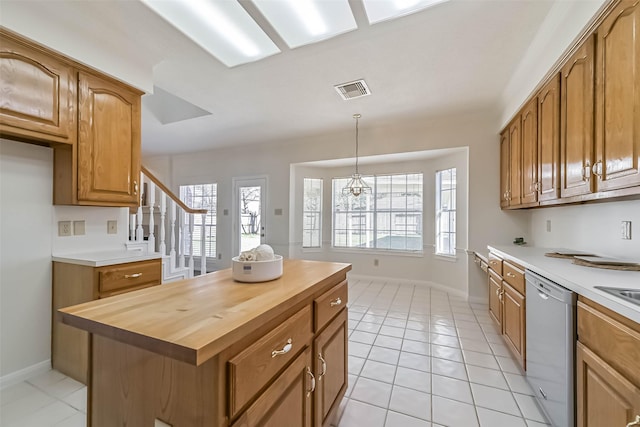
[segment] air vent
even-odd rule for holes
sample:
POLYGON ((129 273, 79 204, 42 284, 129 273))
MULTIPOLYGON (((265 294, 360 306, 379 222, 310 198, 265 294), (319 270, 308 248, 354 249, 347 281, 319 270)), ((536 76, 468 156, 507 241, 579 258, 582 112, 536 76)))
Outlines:
POLYGON ((365 96, 370 95, 371 93, 365 81, 363 79, 341 84, 334 86, 334 87, 338 93, 344 100, 348 100, 365 96))

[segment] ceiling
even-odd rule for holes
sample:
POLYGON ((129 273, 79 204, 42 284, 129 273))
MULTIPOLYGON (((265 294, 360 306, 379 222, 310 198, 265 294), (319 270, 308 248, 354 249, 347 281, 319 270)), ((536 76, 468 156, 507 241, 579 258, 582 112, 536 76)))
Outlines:
POLYGON ((512 74, 553 4, 554 0, 452 0, 401 18, 369 25, 361 0, 349 0, 358 29, 321 42, 290 49, 250 0, 239 1, 275 43, 282 52, 261 60, 229 68, 201 48, 137 0, 120 1, 36 0, 2 0, 0 24, 151 92, 154 87, 159 88, 164 101, 143 99, 143 152, 145 156, 201 151, 234 145, 293 140, 329 132, 345 131, 353 127, 352 114, 361 112, 360 127, 488 109, 499 109, 500 97, 512 74), (369 85, 372 95, 347 101, 342 100, 333 86, 362 78, 369 85), (200 114, 196 118, 181 120, 188 102, 200 114), (178 121, 169 119, 174 104, 178 121))

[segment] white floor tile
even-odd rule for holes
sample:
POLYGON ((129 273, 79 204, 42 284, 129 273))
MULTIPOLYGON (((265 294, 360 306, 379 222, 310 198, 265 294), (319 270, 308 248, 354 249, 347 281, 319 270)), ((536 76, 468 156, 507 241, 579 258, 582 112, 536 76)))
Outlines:
POLYGON ((463 363, 442 359, 436 358, 432 358, 432 373, 440 375, 454 378, 466 381, 468 380, 465 366, 463 363))
POLYGON ((405 339, 402 344, 402 352, 409 352, 423 355, 427 356, 430 355, 430 347, 429 343, 407 340, 405 339))
POLYGON ((431 381, 432 389, 432 394, 466 403, 473 404, 473 400, 470 385, 467 381, 460 380, 448 377, 437 375, 432 375, 431 381))
POLYGON ((477 352, 463 349, 462 351, 464 359, 466 364, 475 366, 479 366, 490 369, 501 370, 494 356, 490 354, 477 352))
POLYGON ((499 370, 490 369, 472 365, 468 365, 467 368, 470 382, 498 388, 505 390, 510 390, 504 378, 503 373, 499 370))
POLYGON ((349 341, 348 350, 349 355, 351 355, 363 358, 369 357, 368 356, 372 346, 371 345, 354 342, 349 341))
POLYGON ((369 354, 369 360, 371 360, 397 365, 399 359, 400 351, 398 350, 375 346, 373 346, 369 354))
POLYGON ((430 333, 427 331, 420 331, 416 330, 406 329, 405 331, 404 338, 412 341, 429 342, 430 340, 430 333))
POLYGON ((521 413, 511 392, 495 388, 472 383, 471 387, 476 406, 490 409, 510 414, 516 416, 521 416, 521 413))
POLYGON ((458 332, 456 328, 452 327, 435 324, 436 325, 431 325, 431 332, 434 333, 444 335, 454 336, 458 336, 458 332))
POLYGON ((56 402, 56 399, 40 390, 39 390, 34 387, 31 393, 9 403, 2 405, 0 413, 0 425, 5 426, 12 425, 27 416, 36 412, 42 408, 56 402))
POLYGON ((524 420, 520 417, 515 416, 483 408, 477 408, 478 415, 481 427, 527 427, 524 420))
POLYGON ((397 369, 394 381, 394 384, 400 386, 420 391, 426 393, 431 393, 431 375, 427 372, 407 368, 399 366, 397 369))
POLYGON ((521 375, 508 373, 505 372, 504 375, 510 388, 514 392, 516 392, 521 394, 534 395, 533 391, 530 386, 525 377, 521 375))
POLYGON ((11 403, 17 400, 27 397, 37 391, 38 391, 34 386, 28 383, 23 381, 23 382, 10 386, 0 390, 0 404, 3 406, 11 403))
POLYGON ((371 379, 388 383, 393 383, 396 369, 396 365, 392 365, 371 360, 367 360, 360 374, 361 379, 363 377, 371 379))
POLYGON ((359 331, 369 332, 370 333, 377 334, 381 328, 381 324, 374 323, 362 321, 360 321, 356 327, 355 329, 359 331))
POLYGON ((388 317, 384 320, 383 325, 388 326, 394 327, 405 328, 407 321, 403 319, 401 319, 388 317))
POLYGON ((347 404, 343 415, 339 424, 340 427, 360 427, 364 426, 373 427, 384 427, 385 418, 386 414, 386 410, 372 405, 350 399, 347 404))
POLYGON ((345 397, 349 397, 352 392, 355 385, 357 381, 358 377, 357 375, 348 374, 348 384, 347 389, 345 393, 345 397))
POLYGON ((360 377, 357 381, 353 391, 350 397, 352 399, 378 406, 383 408, 387 408, 390 400, 392 385, 378 381, 373 380, 366 378, 360 377))
POLYGON ((399 413, 392 411, 388 411, 386 420, 385 427, 431 427, 431 423, 420 419, 399 413))
POLYGON ((400 354, 398 365, 400 366, 418 370, 428 372, 430 372, 431 368, 431 357, 403 351, 400 354))
POLYGON ((55 427, 86 427, 86 420, 87 416, 83 413, 78 413, 62 421, 55 425, 55 427))
POLYGON ((356 356, 349 355, 348 358, 348 370, 349 374, 355 375, 359 375, 363 367, 366 360, 365 358, 356 357, 356 356))
POLYGON ((87 387, 82 387, 82 388, 64 397, 62 400, 69 405, 77 410, 81 412, 86 413, 87 405, 87 387))
POLYGON ((30 378, 26 381, 29 383, 41 389, 44 389, 51 385, 63 380, 67 377, 63 374, 55 370, 50 370, 46 372, 30 378))
POLYGON ((402 348, 403 340, 402 338, 392 337, 390 336, 378 335, 374 343, 376 346, 394 349, 399 350, 402 348))
POLYGON ((60 422, 69 418, 78 413, 78 411, 66 404, 60 401, 53 401, 52 403, 40 409, 21 418, 18 424, 22 427, 39 427, 54 426, 60 422))
POLYGON ((501 370, 504 372, 512 373, 522 375, 523 372, 520 366, 513 360, 511 356, 506 357, 504 356, 496 356, 496 360, 497 360, 501 370))
POLYGON ((482 338, 478 340, 463 337, 459 339, 463 350, 467 350, 479 352, 488 354, 492 354, 492 350, 489 343, 488 343, 482 338))
POLYGON ((448 399, 438 396, 433 396, 432 400, 433 422, 436 423, 448 426, 475 427, 479 426, 476 411, 473 405, 468 404, 448 399))
POLYGON ((352 341, 367 344, 373 344, 377 336, 377 335, 372 333, 360 331, 361 330, 355 330, 349 337, 350 341, 352 341))
POLYGON ((435 344, 431 346, 431 353, 432 357, 437 358, 459 362, 463 362, 462 350, 450 347, 435 345, 435 344))
POLYGON ((378 334, 389 336, 401 338, 403 337, 405 333, 405 329, 400 327, 387 326, 383 325, 380 330, 378 334))
POLYGON ((432 333, 429 341, 433 344, 451 347, 460 348, 460 343, 457 336, 444 335, 440 334, 432 333))
POLYGON ((431 416, 431 395, 414 390, 398 386, 394 386, 389 407, 390 410, 425 420, 430 420, 431 416))

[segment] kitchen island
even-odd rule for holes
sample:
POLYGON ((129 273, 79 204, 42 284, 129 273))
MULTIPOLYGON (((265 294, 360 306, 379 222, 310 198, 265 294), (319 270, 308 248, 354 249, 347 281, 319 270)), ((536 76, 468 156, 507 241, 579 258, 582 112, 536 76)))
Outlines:
POLYGON ((186 280, 61 309, 63 323, 88 331, 91 335, 90 371, 88 385, 88 425, 95 427, 120 425, 145 426, 163 425, 176 426, 251 426, 256 425, 323 426, 333 422, 347 386, 347 273, 352 267, 348 264, 295 260, 284 260, 283 277, 273 281, 253 284, 234 282, 229 269, 186 280))

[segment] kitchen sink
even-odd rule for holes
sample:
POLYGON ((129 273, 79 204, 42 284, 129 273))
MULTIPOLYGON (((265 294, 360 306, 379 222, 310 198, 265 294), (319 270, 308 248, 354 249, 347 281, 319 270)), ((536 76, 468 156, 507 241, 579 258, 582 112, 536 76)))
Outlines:
POLYGON ((610 287, 604 286, 595 286, 594 288, 598 289, 633 303, 639 305, 640 305, 640 290, 635 289, 619 288, 610 287))

